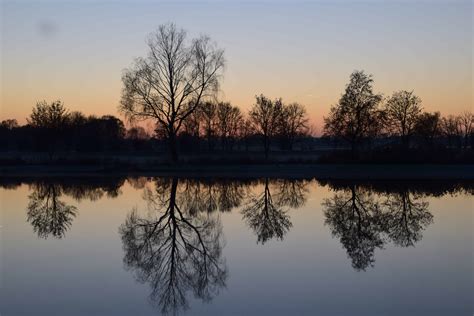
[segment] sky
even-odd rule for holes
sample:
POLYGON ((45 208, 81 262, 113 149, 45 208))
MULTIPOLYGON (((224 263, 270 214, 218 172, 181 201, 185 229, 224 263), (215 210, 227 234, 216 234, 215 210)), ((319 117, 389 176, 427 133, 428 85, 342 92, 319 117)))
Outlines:
POLYGON ((2 0, 1 5, 1 92, 0 119, 15 118, 22 124, 38 100, 62 100, 68 109, 94 115, 120 115, 117 110, 122 90, 121 76, 124 68, 129 67, 134 58, 147 55, 146 37, 162 23, 173 22, 188 31, 189 39, 206 33, 225 51, 226 65, 219 98, 230 102, 246 111, 253 105, 256 95, 262 93, 271 98, 282 97, 285 102, 298 102, 305 105, 316 131, 321 131, 323 118, 338 101, 353 70, 363 70, 374 76, 374 90, 387 96, 398 90, 413 90, 422 100, 425 111, 439 111, 443 114, 457 114, 473 108, 473 89, 473 2, 452 0, 346 1, 341 0, 329 1, 179 1, 8 1, 2 0))

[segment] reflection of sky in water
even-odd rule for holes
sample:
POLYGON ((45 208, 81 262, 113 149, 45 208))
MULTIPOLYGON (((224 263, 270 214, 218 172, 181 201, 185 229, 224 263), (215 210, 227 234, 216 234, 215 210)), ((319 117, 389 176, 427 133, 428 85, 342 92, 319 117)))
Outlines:
MULTIPOLYGON (((473 287, 473 237, 472 196, 464 194, 424 197, 434 221, 422 231, 422 239, 412 247, 398 247, 384 235, 384 249, 374 249, 374 266, 362 271, 355 271, 339 236, 331 237, 333 227, 325 224, 326 218, 322 204, 324 200, 341 193, 312 181, 306 187, 306 203, 301 208, 294 210, 284 206, 291 224, 282 241, 275 237, 263 242, 258 242, 258 235, 243 217, 242 211, 249 201, 244 197, 240 207, 224 213, 213 212, 210 216, 221 221, 225 243, 222 254, 228 270, 226 285, 207 305, 193 298, 192 290, 187 292, 191 315, 261 314, 389 315, 472 315, 473 287)), ((91 201, 86 197, 77 202, 70 190, 60 196, 60 201, 78 208, 76 216, 62 238, 39 238, 27 218, 26 211, 32 191, 25 185, 12 190, 0 189, 2 237, 1 252, 2 282, 0 311, 5 315, 48 315, 56 313, 71 315, 120 315, 137 314, 154 315, 159 312, 150 303, 150 285, 137 282, 134 273, 124 269, 124 251, 119 229, 134 207, 142 218, 149 218, 142 189, 135 189, 127 182, 120 188, 121 194, 114 198, 95 192, 97 200, 91 201)), ((265 187, 263 181, 249 190, 257 198, 265 187)), ((277 185, 270 180, 272 200, 278 200, 277 185)))

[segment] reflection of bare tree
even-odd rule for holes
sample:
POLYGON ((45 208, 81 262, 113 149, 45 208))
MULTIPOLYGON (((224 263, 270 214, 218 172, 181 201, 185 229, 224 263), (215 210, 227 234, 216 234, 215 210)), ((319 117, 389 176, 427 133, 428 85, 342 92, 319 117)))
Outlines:
POLYGON ((333 198, 324 200, 323 205, 326 218, 325 223, 330 226, 333 236, 339 237, 341 242, 352 262, 352 266, 357 270, 365 270, 368 266, 372 266, 375 261, 374 252, 376 248, 382 248, 384 243, 382 237, 381 223, 382 215, 378 203, 374 201, 372 195, 367 191, 359 189, 353 185, 350 190, 342 193, 336 193, 333 198))
POLYGON ((127 267, 135 272, 138 281, 149 283, 152 289, 151 300, 158 305, 163 313, 178 313, 180 309, 186 309, 188 305, 186 292, 192 291, 195 297, 205 301, 211 300, 225 284, 227 273, 225 261, 222 257, 222 229, 219 219, 206 213, 200 212, 193 214, 182 210, 178 203, 178 183, 177 179, 157 181, 156 191, 146 190, 145 197, 151 214, 146 218, 140 217, 136 211, 132 211, 125 222, 120 228, 125 254, 124 261, 127 267))
POLYGON ((242 210, 243 217, 252 230, 253 229, 257 235, 257 242, 261 242, 263 244, 270 239, 275 238, 282 240, 289 229, 292 225, 290 221, 289 217, 282 207, 273 201, 270 188, 269 187, 269 181, 266 177, 264 184, 264 190, 259 196, 251 196, 249 204, 242 210))
POLYGON ((226 212, 230 211, 234 208, 240 206, 245 195, 244 185, 236 181, 220 181, 216 182, 210 181, 206 181, 184 180, 178 189, 181 193, 179 203, 183 207, 181 208, 192 214, 204 211, 211 212, 218 210, 221 212, 226 212))
POLYGON ((433 216, 428 210, 428 202, 423 201, 418 197, 414 196, 407 191, 402 192, 389 195, 385 203, 385 208, 384 221, 385 229, 390 239, 397 245, 405 247, 414 246, 414 244, 422 239, 422 232, 433 220, 433 216))
POLYGON ((292 208, 297 208, 301 207, 306 203, 308 191, 307 187, 307 183, 303 180, 287 179, 283 179, 276 181, 277 191, 276 199, 276 203, 281 206, 288 206, 292 208))
POLYGON ((377 195, 376 200, 372 191, 352 185, 350 190, 344 190, 340 193, 336 193, 333 198, 324 200, 323 205, 327 223, 331 228, 333 235, 339 237, 343 246, 351 259, 353 267, 358 270, 365 270, 369 265, 373 266, 375 261, 374 250, 383 247, 386 241, 392 240, 395 245, 404 247, 413 246, 422 239, 422 232, 433 220, 433 216, 428 210, 428 203, 424 201, 418 196, 412 194, 405 190, 385 195, 377 195))
POLYGON ((35 232, 42 238, 46 238, 50 235, 56 238, 62 238, 69 227, 71 226, 73 219, 76 215, 76 208, 61 201, 58 198, 62 195, 60 186, 49 184, 39 184, 34 186, 34 190, 32 194, 29 195, 29 203, 27 207, 27 221, 31 223, 35 232))

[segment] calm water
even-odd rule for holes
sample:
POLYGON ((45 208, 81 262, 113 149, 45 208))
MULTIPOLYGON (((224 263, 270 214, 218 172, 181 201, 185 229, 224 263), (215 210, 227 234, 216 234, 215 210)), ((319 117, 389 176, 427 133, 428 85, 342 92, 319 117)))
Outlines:
POLYGON ((1 210, 1 281, 0 312, 1 316, 20 315, 154 315, 163 314, 222 315, 473 315, 474 288, 473 263, 474 246, 473 223, 474 182, 371 182, 265 179, 245 180, 217 179, 129 178, 49 180, 45 182, 2 180, 0 192, 1 210))

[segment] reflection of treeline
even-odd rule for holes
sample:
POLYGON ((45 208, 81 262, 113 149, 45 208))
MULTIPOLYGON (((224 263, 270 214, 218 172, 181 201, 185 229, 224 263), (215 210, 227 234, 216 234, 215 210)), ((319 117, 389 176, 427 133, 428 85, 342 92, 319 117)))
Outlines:
MULTIPOLYGON (((242 205, 242 201, 247 199, 249 195, 253 194, 250 189, 255 186, 264 185, 268 180, 268 185, 274 190, 278 191, 278 201, 293 208, 303 206, 305 201, 300 198, 303 192, 307 191, 313 179, 320 185, 327 186, 335 190, 349 189, 353 184, 378 193, 390 193, 407 190, 415 194, 422 194, 428 196, 439 196, 459 193, 474 194, 474 182, 470 180, 412 180, 408 182, 403 180, 392 180, 388 181, 376 180, 337 180, 305 178, 280 179, 276 178, 260 179, 247 178, 243 179, 235 178, 182 178, 179 182, 179 189, 183 192, 189 208, 204 209, 210 212, 218 210, 229 211, 233 208, 242 205)), ((34 177, 0 177, 0 188, 7 189, 15 189, 24 184, 28 185, 32 188, 37 185, 54 185, 59 186, 64 194, 78 201, 85 199, 97 200, 103 197, 117 197, 121 192, 121 188, 126 182, 136 189, 143 189, 152 179, 156 182, 164 181, 165 178, 105 176, 106 177, 71 177, 63 178, 55 177, 45 178, 40 181, 34 177)))
POLYGON ((463 193, 473 195, 474 193, 474 181, 470 180, 410 180, 409 182, 402 180, 393 180, 389 181, 375 180, 316 180, 320 185, 324 186, 328 185, 332 189, 336 191, 350 189, 353 185, 357 185, 359 187, 379 194, 386 193, 395 193, 404 191, 408 191, 413 194, 438 197, 448 194, 452 194, 463 193))
MULTIPOLYGON (((56 177, 42 179, 40 182, 35 178, 13 178, 5 177, 0 179, 0 188, 11 189, 15 189, 24 184, 28 185, 30 189, 34 191, 39 188, 53 186, 57 187, 60 193, 72 198, 77 201, 86 200, 96 201, 103 197, 109 197, 114 198, 120 195, 120 189, 123 185, 126 179, 121 177, 103 177, 97 178, 93 177, 77 178, 54 178, 56 177)), ((139 179, 130 179, 129 182, 134 186, 138 186, 139 179)))

